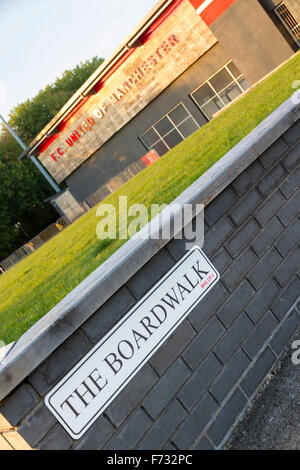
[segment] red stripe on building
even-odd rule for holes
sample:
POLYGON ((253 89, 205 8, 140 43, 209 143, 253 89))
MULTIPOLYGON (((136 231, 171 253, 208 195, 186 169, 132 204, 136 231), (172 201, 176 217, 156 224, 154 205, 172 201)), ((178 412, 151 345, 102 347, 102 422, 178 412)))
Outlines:
POLYGON ((144 44, 150 39, 172 14, 176 11, 178 7, 180 7, 184 0, 175 0, 165 11, 148 29, 139 39, 142 43, 143 44, 144 44))
POLYGON ((190 0, 191 4, 193 5, 196 10, 201 9, 202 6, 204 11, 200 11, 199 14, 208 26, 210 25, 224 13, 236 0, 214 0, 205 7, 207 0, 190 0))
POLYGON ((192 5, 193 5, 196 10, 203 4, 205 0, 189 0, 192 5))
POLYGON ((235 1, 236 0, 214 0, 201 14, 202 19, 206 22, 207 25, 210 25, 226 11, 235 1))

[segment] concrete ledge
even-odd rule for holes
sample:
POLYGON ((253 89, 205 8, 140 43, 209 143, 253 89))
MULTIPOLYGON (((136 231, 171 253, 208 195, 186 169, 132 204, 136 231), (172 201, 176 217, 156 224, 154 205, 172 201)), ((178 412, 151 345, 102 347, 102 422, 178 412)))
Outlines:
MULTIPOLYGON (((169 241, 152 239, 142 240, 131 239, 125 244, 37 323, 21 337, 0 366, 0 401, 4 398, 70 336, 137 272, 169 241)), ((300 105, 291 97, 284 103, 237 145, 196 181, 173 202, 182 206, 186 204, 202 204, 207 205, 216 197, 256 159, 290 128, 300 117, 300 105)), ((155 230, 162 230, 161 226, 155 230)))

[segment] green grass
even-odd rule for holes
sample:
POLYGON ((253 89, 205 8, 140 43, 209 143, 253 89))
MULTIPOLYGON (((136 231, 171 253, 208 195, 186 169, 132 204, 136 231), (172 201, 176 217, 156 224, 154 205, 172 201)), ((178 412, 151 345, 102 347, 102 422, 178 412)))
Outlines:
MULTIPOLYGON (((105 202, 118 206, 118 196, 123 195, 128 196, 128 204, 142 203, 147 205, 169 203, 198 178, 260 123, 295 91, 290 87, 293 81, 300 78, 300 55, 298 54, 263 82, 186 140, 120 188, 117 192, 108 197, 105 202)), ((60 301, 123 244, 123 240, 101 242, 96 236, 96 226, 99 221, 94 208, 37 251, 0 277, 0 339, 7 343, 17 339, 38 320, 60 301)))

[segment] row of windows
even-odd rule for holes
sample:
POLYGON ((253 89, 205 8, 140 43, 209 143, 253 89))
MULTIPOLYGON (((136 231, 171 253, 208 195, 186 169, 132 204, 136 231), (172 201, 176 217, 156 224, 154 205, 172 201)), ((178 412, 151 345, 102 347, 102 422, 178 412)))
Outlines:
POLYGON ((198 105, 206 117, 210 120, 214 117, 215 114, 249 88, 249 84, 242 75, 232 61, 210 78, 207 82, 190 94, 196 104, 198 105))
POLYGON ((196 131, 199 127, 198 123, 197 123, 186 108, 182 103, 180 103, 152 127, 140 137, 141 140, 147 149, 150 150, 154 149, 161 156, 196 131))
MULTIPOLYGON (((196 89, 190 95, 193 100, 208 120, 213 119, 214 115, 249 88, 249 84, 242 75, 232 61, 231 61, 196 89)), ((177 145, 196 131, 200 127, 183 103, 180 103, 170 111, 143 134, 139 137, 147 150, 155 150, 161 156, 169 150, 177 145)))

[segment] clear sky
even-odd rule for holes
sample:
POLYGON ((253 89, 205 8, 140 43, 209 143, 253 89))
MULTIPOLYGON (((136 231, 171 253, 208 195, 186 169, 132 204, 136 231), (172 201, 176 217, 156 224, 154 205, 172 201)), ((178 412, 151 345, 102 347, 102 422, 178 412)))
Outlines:
POLYGON ((64 70, 72 68, 81 62, 91 58, 96 55, 107 58, 157 2, 157 0, 0 0, 0 113, 7 117, 9 111, 16 105, 32 97, 49 83, 53 82, 64 70))

